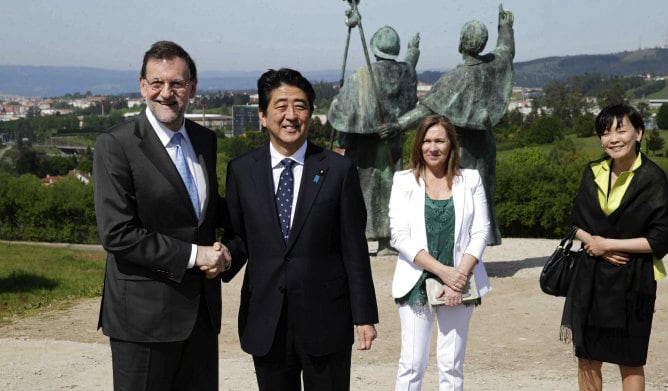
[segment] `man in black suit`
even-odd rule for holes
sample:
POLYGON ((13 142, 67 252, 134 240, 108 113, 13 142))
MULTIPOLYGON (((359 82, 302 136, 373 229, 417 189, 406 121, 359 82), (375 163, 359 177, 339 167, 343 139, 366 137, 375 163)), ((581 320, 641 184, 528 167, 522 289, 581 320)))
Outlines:
MULTIPOLYGON (((365 234, 366 213, 355 162, 308 142, 307 134, 316 95, 311 85, 299 72, 289 69, 267 71, 258 81, 260 121, 269 132, 270 144, 229 162, 227 177, 227 198, 232 229, 246 245, 247 258, 239 312, 239 333, 242 349, 253 355, 259 390, 300 390, 302 374, 305 390, 348 390, 350 385, 350 366, 354 326, 359 336, 359 350, 369 349, 376 336, 375 324, 379 320, 365 234)), ((246 262, 235 256, 230 271, 223 274, 223 280, 231 278, 246 262)))
POLYGON ((94 152, 94 192, 97 223, 101 242, 108 253, 99 325, 111 341, 114 390, 218 390, 218 338, 221 316, 221 290, 219 273, 232 262, 227 248, 215 240, 215 230, 220 224, 223 207, 219 196, 216 172, 216 136, 212 131, 184 118, 189 99, 195 96, 197 81, 196 67, 189 55, 174 42, 155 42, 145 54, 139 80, 142 96, 146 98, 147 109, 131 120, 111 128, 98 136, 94 152))

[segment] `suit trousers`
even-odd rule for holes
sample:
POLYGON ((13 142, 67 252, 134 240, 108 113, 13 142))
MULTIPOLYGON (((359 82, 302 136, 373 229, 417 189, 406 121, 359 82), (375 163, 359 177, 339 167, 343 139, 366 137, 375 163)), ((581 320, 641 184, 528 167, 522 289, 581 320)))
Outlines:
POLYGON ((219 387, 218 380, 219 363, 218 356, 218 336, 213 330, 204 299, 199 304, 198 317, 190 337, 184 341, 160 343, 141 343, 110 338, 112 357, 114 391, 217 391, 219 387))
MULTIPOLYGON (((304 391, 350 391, 350 372, 352 345, 343 348, 339 351, 323 356, 313 356, 306 353, 299 343, 299 339, 287 316, 287 301, 283 301, 283 308, 275 334, 273 343, 267 355, 263 356, 253 356, 257 380, 260 391, 302 391, 301 381, 303 375, 304 391)), ((327 330, 320 331, 326 335, 327 330)))
POLYGON ((453 307, 447 306, 441 306, 433 307, 427 303, 423 306, 412 307, 408 305, 398 305, 401 327, 401 336, 402 342, 395 391, 420 391, 428 360, 433 325, 435 319, 438 325, 437 340, 437 361, 439 384, 439 391, 448 391, 463 390, 463 374, 467 337, 473 306, 458 305, 453 307))

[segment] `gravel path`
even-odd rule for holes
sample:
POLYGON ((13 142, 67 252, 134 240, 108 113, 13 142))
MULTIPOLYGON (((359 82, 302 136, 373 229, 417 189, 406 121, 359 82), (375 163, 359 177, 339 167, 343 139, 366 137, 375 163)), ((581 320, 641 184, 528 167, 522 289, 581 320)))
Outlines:
MULTIPOLYGON (((466 361, 466 390, 523 390, 540 391, 577 389, 575 360, 570 347, 559 342, 558 335, 563 299, 547 296, 540 291, 537 279, 545 259, 557 244, 557 240, 503 238, 503 245, 487 248, 485 262, 492 281, 493 290, 473 315, 466 361)), ((30 391, 61 390, 112 391, 110 354, 107 339, 96 328, 99 299, 77 301, 67 310, 47 311, 35 317, 13 319, 11 324, 0 328, 0 390, 30 391)), ((362 391, 392 390, 399 352, 400 331, 396 309, 390 294, 390 286, 395 261, 394 257, 373 257, 372 264, 380 311, 379 337, 369 352, 353 351, 351 389, 362 391)), ((223 330, 220 337, 220 391, 256 390, 252 359, 239 348, 236 330, 236 321, 241 277, 223 286, 223 330)), ((646 375, 648 391, 668 391, 668 278, 659 282, 658 298, 646 375)), ((604 369, 604 389, 622 389, 616 366, 605 364, 604 369)), ((428 391, 438 389, 433 351, 423 389, 428 391)))

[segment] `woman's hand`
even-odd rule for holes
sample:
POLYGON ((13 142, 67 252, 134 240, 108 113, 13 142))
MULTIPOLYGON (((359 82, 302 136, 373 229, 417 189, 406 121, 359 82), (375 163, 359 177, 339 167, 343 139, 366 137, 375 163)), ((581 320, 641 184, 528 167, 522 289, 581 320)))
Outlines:
POLYGON ((465 286, 468 276, 456 268, 447 266, 445 266, 444 269, 438 276, 444 283, 447 286, 452 290, 461 294, 462 290, 465 286))
POLYGON ((444 284, 438 297, 440 298, 444 298, 445 302, 445 305, 450 306, 454 306, 458 305, 462 303, 462 296, 461 292, 456 291, 451 288, 447 285, 444 284))
POLYGON ((617 266, 625 265, 628 262, 629 258, 627 253, 611 250, 609 248, 607 239, 600 236, 593 235, 589 241, 585 244, 584 248, 590 256, 600 257, 611 264, 617 266))

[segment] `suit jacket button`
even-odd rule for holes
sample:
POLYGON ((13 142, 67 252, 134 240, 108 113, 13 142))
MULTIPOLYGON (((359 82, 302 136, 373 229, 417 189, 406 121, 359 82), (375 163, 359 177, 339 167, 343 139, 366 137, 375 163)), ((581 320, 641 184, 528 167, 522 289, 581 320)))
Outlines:
POLYGON ((279 292, 282 294, 286 293, 285 292, 285 287, 281 287, 283 286, 279 287, 279 292))

